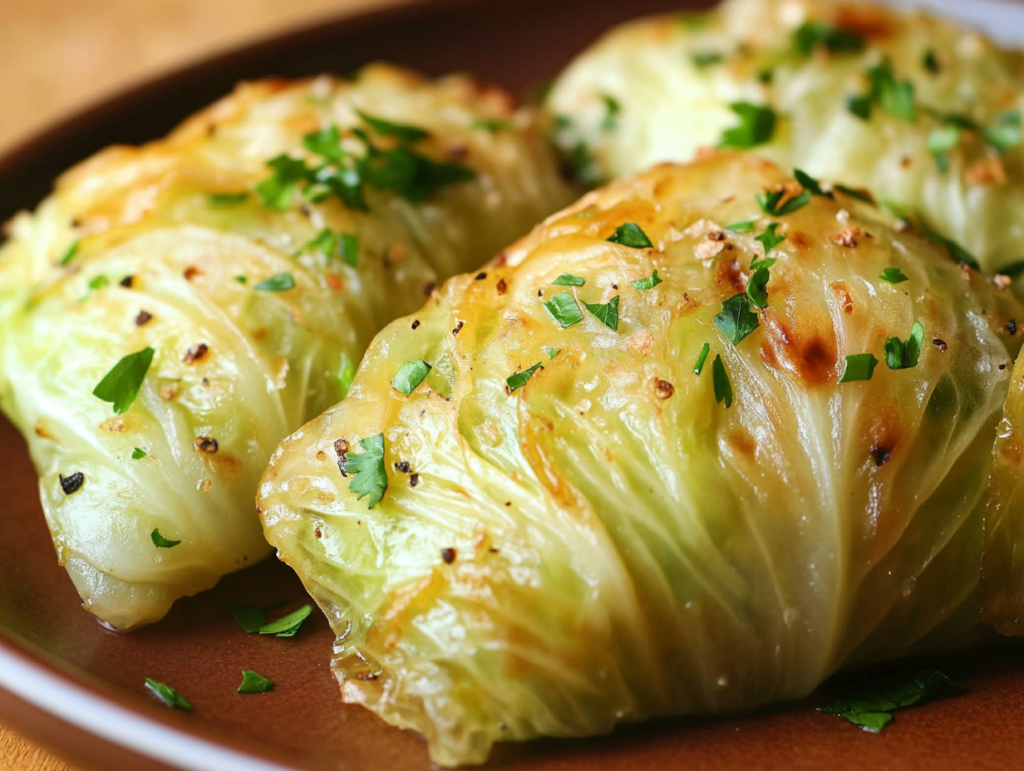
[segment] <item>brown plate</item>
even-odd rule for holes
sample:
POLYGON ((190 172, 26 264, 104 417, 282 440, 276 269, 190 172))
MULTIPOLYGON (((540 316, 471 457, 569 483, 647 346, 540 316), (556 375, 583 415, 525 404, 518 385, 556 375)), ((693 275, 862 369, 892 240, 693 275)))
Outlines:
MULTIPOLYGON (((81 608, 77 594, 56 561, 38 501, 35 475, 21 438, 0 418, 0 466, 4 471, 0 509, 0 721, 43 743, 80 766, 110 771, 189 770, 421 771, 430 767, 424 743, 415 735, 391 728, 361 708, 342 705, 328 665, 333 635, 318 612, 292 641, 244 635, 229 614, 234 602, 267 604, 286 597, 293 607, 306 599, 292 571, 273 560, 224 579, 215 590, 179 602, 164 622, 125 637, 106 630, 81 608), (162 707, 142 688, 146 676, 172 684, 190 699, 196 710, 191 715, 162 707), (269 695, 236 695, 242 668, 255 669, 278 683, 269 695)), ((163 134, 185 116, 230 90, 238 79, 349 71, 373 59, 388 59, 436 73, 465 69, 520 92, 554 73, 606 27, 631 16, 680 7, 682 0, 436 0, 335 22, 259 44, 164 77, 77 116, 0 159, 0 222, 20 209, 34 207, 62 170, 111 142, 140 142, 163 134)), ((1006 643, 989 651, 942 661, 942 666, 969 685, 970 693, 903 713, 883 735, 874 736, 813 710, 814 701, 747 717, 709 721, 666 721, 625 728, 606 738, 500 747, 491 765, 508 769, 618 771, 652 769, 995 769, 1019 766, 1024 748, 1024 644, 1006 643)))

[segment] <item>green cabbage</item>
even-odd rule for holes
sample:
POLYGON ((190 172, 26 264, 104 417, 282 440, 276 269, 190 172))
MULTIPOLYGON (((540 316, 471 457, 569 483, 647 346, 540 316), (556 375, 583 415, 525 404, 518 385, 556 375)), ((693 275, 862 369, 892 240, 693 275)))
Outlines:
POLYGON ((121 630, 159 620, 177 597, 194 593, 270 553, 252 504, 257 482, 279 440, 343 397, 365 346, 385 323, 420 306, 438 281, 479 264, 570 198, 530 113, 512 113, 510 97, 460 76, 431 82, 411 73, 382 65, 368 68, 353 82, 323 78, 291 84, 271 81, 249 84, 192 119, 166 139, 140 148, 111 148, 69 172, 35 214, 22 214, 11 223, 11 239, 0 252, 0 405, 25 436, 40 476, 40 492, 57 553, 91 612, 121 630), (155 352, 134 404, 121 416, 92 392, 123 357, 149 349, 155 352), (304 163, 330 182, 332 167, 321 168, 332 154, 347 161, 375 153, 362 170, 365 212, 347 187, 297 191, 289 174, 304 163), (279 174, 266 163, 285 153, 296 161, 277 161, 279 174))
MULTIPOLYGON (((879 5, 818 0, 727 0, 713 12, 646 19, 615 29, 573 62, 556 83, 548 101, 557 140, 584 178, 611 178, 644 170, 656 162, 690 160, 702 149, 724 143, 750 147, 787 168, 797 167, 830 181, 869 189, 896 209, 919 214, 929 227, 958 243, 990 272, 1024 258, 1024 152, 1021 141, 1021 111, 1024 107, 1024 59, 1019 52, 1004 50, 973 30, 917 12, 896 11, 879 5), (744 104, 770 108, 771 114, 752 110, 744 104)), ((953 248, 957 260, 967 256, 953 248)))
POLYGON ((284 442, 272 459, 258 496, 268 538, 327 614, 338 637, 333 664, 345 698, 429 739, 432 759, 443 764, 482 762, 494 741, 603 733, 618 723, 660 715, 721 713, 805 696, 840 666, 964 644, 979 632, 978 593, 984 499, 996 427, 1018 344, 1004 325, 1022 310, 1007 290, 954 263, 937 247, 848 196, 810 196, 767 161, 737 154, 708 157, 689 167, 665 165, 597 191, 549 220, 482 272, 453 279, 420 311, 387 327, 370 346, 346 399, 284 442), (866 353, 879 360, 869 381, 846 380, 866 353), (765 217, 756 198, 778 192, 781 216, 765 217), (767 285, 750 270, 755 259, 768 271, 767 285))

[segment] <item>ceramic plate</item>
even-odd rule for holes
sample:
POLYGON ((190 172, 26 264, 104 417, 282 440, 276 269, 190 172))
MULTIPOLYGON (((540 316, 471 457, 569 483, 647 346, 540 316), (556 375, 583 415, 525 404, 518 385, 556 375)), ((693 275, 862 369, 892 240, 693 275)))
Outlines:
MULTIPOLYGON (((430 767, 424 742, 415 735, 391 728, 360 707, 342 705, 328 665, 333 635, 318 612, 292 641, 243 634, 229 613, 231 603, 304 602, 304 590, 290 570, 273 560, 224 579, 215 590, 179 602, 163 622, 128 636, 108 632, 82 609, 71 583, 56 562, 37 497, 36 478, 21 438, 0 418, 0 466, 4 471, 0 509, 0 721, 51 747, 79 767, 116 771, 232 771, 423 771, 430 767), (196 707, 190 714, 167 710, 144 692, 146 676, 177 686, 196 707), (278 683, 270 694, 241 697, 235 693, 243 666, 260 672, 278 683)), ((143 141, 163 134, 184 117, 230 90, 238 79, 350 71, 373 59, 389 59, 437 74, 466 69, 518 92, 552 75, 604 29, 631 16, 678 8, 683 0, 430 0, 402 8, 324 24, 199 64, 136 89, 65 122, 0 159, 0 221, 40 201, 59 172, 109 143, 143 141)), ((877 737, 812 709, 815 700, 745 717, 707 721, 668 721, 623 728, 610 737, 499 747, 492 765, 526 771, 637 771, 673 768, 712 769, 997 769, 1019 764, 1024 748, 1024 645, 1008 644, 942 663, 971 688, 968 694, 900 714, 894 726, 877 737)), ((1024 4, 991 0, 935 0, 944 9, 988 28, 1004 40, 1024 39, 1024 4)))

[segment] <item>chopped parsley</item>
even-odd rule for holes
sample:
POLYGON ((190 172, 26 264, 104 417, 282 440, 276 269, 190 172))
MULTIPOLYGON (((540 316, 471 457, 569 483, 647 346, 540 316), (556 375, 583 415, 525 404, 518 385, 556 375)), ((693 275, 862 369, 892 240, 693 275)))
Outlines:
POLYGON ((601 177, 595 157, 587 144, 582 141, 578 141, 569 152, 567 160, 575 178, 583 182, 596 183, 601 177))
POLYGON ((945 246, 949 255, 955 262, 964 264, 976 270, 980 270, 980 265, 976 257, 956 242, 937 233, 932 232, 927 234, 928 239, 934 243, 945 246))
POLYGON ((871 86, 867 94, 848 98, 848 110, 863 120, 869 120, 874 104, 878 104, 882 111, 908 122, 912 123, 916 120, 917 108, 915 102, 915 94, 912 82, 896 80, 890 59, 886 60, 869 68, 866 75, 871 86))
POLYGON ((1018 277, 1024 273, 1024 260, 1017 260, 1003 266, 996 270, 996 274, 1012 278, 1018 277))
POLYGON ((642 291, 650 290, 662 282, 662 280, 658 275, 657 269, 654 269, 652 274, 650 277, 638 280, 632 280, 631 283, 637 290, 642 291))
POLYGON ((937 75, 941 71, 941 67, 934 49, 929 48, 924 51, 922 58, 922 65, 930 74, 937 75))
POLYGON ((150 367, 155 353, 154 348, 148 347, 124 357, 107 373, 93 391, 93 395, 105 402, 112 403, 115 415, 124 414, 136 399, 150 367))
POLYGON ((949 170, 949 159, 948 154, 954 150, 961 142, 961 130, 958 125, 948 124, 928 132, 926 143, 927 150, 934 156, 937 168, 942 174, 949 170))
POLYGON ((527 369, 516 373, 506 379, 506 383, 511 393, 524 386, 530 379, 534 375, 536 371, 542 367, 542 363, 538 363, 527 369))
POLYGON ((404 394, 409 395, 420 385, 432 368, 430 364, 422 360, 411 360, 403 363, 394 377, 391 383, 394 388, 404 394))
POLYGON ((716 354, 712 367, 713 385, 715 395, 716 403, 724 403, 727 409, 731 407, 734 395, 728 375, 720 356, 716 354))
POLYGON ((370 128, 376 135, 398 139, 402 144, 412 144, 420 141, 430 136, 429 131, 420 127, 403 123, 395 122, 372 116, 364 112, 357 110, 357 114, 370 128))
POLYGON ((359 443, 365 452, 355 455, 345 452, 337 463, 344 476, 353 475, 353 479, 349 484, 349 490, 357 496, 357 501, 369 495, 368 508, 372 509, 382 498, 388 486, 388 480, 384 460, 385 443, 383 433, 362 439, 359 443))
POLYGON ((553 360, 561 351, 561 349, 555 349, 549 347, 545 349, 550 361, 553 360))
POLYGON ((348 394, 355 375, 355 364, 351 361, 347 355, 343 354, 338 374, 338 380, 342 393, 342 398, 348 394))
POLYGON ((609 94, 605 93, 601 97, 605 107, 605 115, 601 125, 601 130, 607 132, 616 130, 618 118, 621 113, 621 104, 615 97, 609 94))
POLYGON ((886 365, 893 370, 909 369, 917 366, 921 353, 924 335, 923 325, 919 321, 915 321, 908 339, 904 341, 897 337, 889 338, 885 344, 886 365))
POLYGON ((1011 111, 1000 114, 996 122, 982 128, 982 134, 987 142, 1001 153, 1005 153, 1016 148, 1022 144, 1022 120, 1020 111, 1011 111))
POLYGON ((218 208, 235 206, 244 203, 249 199, 250 193, 246 191, 232 193, 223 193, 211 194, 208 198, 208 205, 214 208, 218 208))
POLYGON ((877 358, 870 353, 864 353, 860 354, 850 355, 845 357, 845 366, 843 374, 839 382, 845 383, 871 380, 874 370, 878 363, 877 358))
MULTIPOLYGON (((767 226, 766 230, 755 238, 763 247, 765 260, 754 262, 751 267, 768 261, 769 254, 773 249, 786 240, 787 236, 784 234, 779 235, 776 230, 780 227, 780 223, 772 222, 767 226)), ((774 260, 771 260, 769 264, 774 264, 774 260)))
POLYGON ((934 670, 923 670, 909 675, 895 675, 882 682, 871 682, 868 687, 861 686, 852 696, 833 699, 818 707, 821 712, 842 717, 872 733, 879 733, 893 718, 892 712, 940 698, 959 695, 967 691, 964 687, 940 671, 934 670))
POLYGON ((692 55, 692 61, 695 67, 699 69, 703 69, 713 65, 719 64, 725 61, 724 55, 718 52, 704 52, 692 55))
POLYGON ((88 286, 89 289, 94 291, 110 286, 110 281, 106 275, 98 275, 89 281, 88 286))
POLYGON ((245 694, 256 694, 265 693, 271 690, 274 686, 274 682, 264 677, 253 671, 242 669, 243 680, 236 693, 245 694))
POLYGON ((260 635, 273 635, 280 638, 290 638, 295 636, 305 621, 311 614, 311 606, 307 604, 294 611, 272 622, 261 625, 257 631, 260 635))
POLYGON ((765 308, 768 304, 768 296, 767 285, 770 278, 769 267, 762 264, 754 270, 748 282, 746 289, 746 295, 752 305, 760 309, 765 308))
POLYGON ((865 50, 865 41, 861 36, 852 31, 839 28, 820 21, 813 20, 805 22, 795 30, 793 37, 793 45, 797 52, 805 56, 811 55, 816 48, 822 47, 833 53, 855 53, 865 50))
POLYGON ((151 533, 151 538, 154 545, 159 548, 172 548, 180 544, 181 540, 169 540, 161 535, 158 528, 156 528, 151 533))
POLYGON ((811 191, 805 190, 798 195, 783 201, 788 191, 784 189, 765 190, 756 194, 756 199, 763 212, 770 216, 785 216, 798 210, 810 203, 812 196, 811 191))
POLYGON ((304 161, 292 158, 286 155, 279 155, 267 162, 267 166, 272 170, 271 176, 257 184, 256 191, 264 207, 276 211, 287 211, 294 203, 296 188, 299 182, 307 179, 308 171, 304 161))
POLYGON ((181 709, 185 711, 192 711, 192 706, 176 689, 163 683, 154 680, 150 678, 145 678, 145 687, 162 702, 166 705, 173 708, 181 709))
POLYGON ((616 230, 613 235, 606 239, 608 242, 615 243, 631 248, 652 248, 653 245, 643 230, 636 223, 628 222, 619 226, 616 230))
POLYGON ((602 304, 592 304, 584 302, 583 305, 593 316, 610 329, 617 332, 618 326, 619 304, 620 299, 618 295, 611 299, 608 303, 602 304))
POLYGON ((753 232, 756 224, 756 220, 751 220, 749 221, 737 222, 726 226, 725 229, 732 232, 745 233, 753 232))
POLYGON ((699 376, 702 372, 704 366, 710 351, 710 344, 705 342, 702 347, 700 352, 695 362, 693 370, 694 374, 699 376))
POLYGON ((354 269, 358 267, 359 257, 359 240, 358 235, 344 232, 338 233, 338 241, 339 251, 343 262, 354 269))
POLYGON ((886 267, 879 277, 882 280, 894 285, 910 280, 898 267, 886 267))
POLYGON ((568 273, 564 273, 550 283, 556 286, 572 286, 577 287, 585 285, 585 280, 581 277, 568 273))
POLYGON ((748 298, 744 292, 733 296, 723 302, 722 311, 714 317, 714 323, 730 342, 735 345, 739 343, 759 326, 757 315, 750 310, 748 298))
POLYGON ((254 290, 273 292, 282 292, 290 290, 295 287, 294 279, 291 273, 279 273, 254 285, 254 290))
POLYGON ((773 137, 777 121, 776 114, 770 107, 756 105, 746 102, 737 102, 729 105, 730 109, 739 117, 740 121, 738 125, 724 131, 718 146, 722 148, 749 149, 769 142, 773 137))
POLYGON ((132 450, 131 459, 136 460, 141 459, 147 457, 147 453, 142 449, 137 447, 132 450))
POLYGON ((337 238, 334 232, 328 228, 324 228, 318 232, 316 236, 312 239, 303 247, 301 251, 318 251, 326 257, 330 258, 334 253, 337 246, 337 238))
POLYGON ((501 131, 512 130, 514 126, 511 121, 496 119, 487 119, 477 118, 471 123, 470 128, 476 130, 481 130, 496 133, 501 131))
POLYGON ((69 246, 59 261, 59 265, 64 266, 68 265, 74 258, 77 254, 79 249, 80 240, 75 240, 69 246))
POLYGON ((267 612, 286 604, 288 600, 283 600, 273 606, 263 606, 234 604, 230 606, 230 611, 233 617, 247 634, 257 633, 266 623, 267 612))
POLYGON ((544 304, 551 316, 559 323, 562 328, 566 328, 582 321, 584 317, 572 294, 568 292, 563 292, 554 296, 544 304))
POLYGON ((795 168, 793 169, 794 177, 803 188, 808 191, 817 196, 831 198, 831 197, 821 186, 820 181, 811 176, 802 170, 795 168))

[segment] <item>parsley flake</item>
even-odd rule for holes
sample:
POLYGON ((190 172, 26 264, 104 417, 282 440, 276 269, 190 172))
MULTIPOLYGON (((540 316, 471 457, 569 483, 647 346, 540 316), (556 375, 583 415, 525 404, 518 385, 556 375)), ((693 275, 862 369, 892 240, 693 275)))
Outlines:
POLYGON ((561 351, 561 349, 555 349, 549 347, 545 349, 550 361, 553 360, 561 351))
POLYGON ((882 280, 894 285, 910 280, 898 267, 886 267, 879 277, 882 280))
POLYGON ((562 328, 566 328, 582 321, 584 317, 572 294, 568 292, 563 292, 554 296, 544 304, 551 316, 559 323, 562 328))
POLYGON ((608 242, 615 243, 631 248, 651 248, 654 246, 642 229, 636 223, 628 222, 619 226, 616 230, 613 235, 606 239, 608 242))
POLYGON ((343 262, 354 269, 358 267, 359 255, 359 240, 358 235, 342 232, 338 234, 338 241, 339 251, 343 262))
POLYGON ((821 712, 842 717, 872 733, 879 733, 893 718, 892 712, 940 698, 959 695, 967 691, 964 687, 940 671, 934 670, 924 670, 908 675, 895 675, 886 682, 873 682, 867 687, 862 686, 852 696, 833 699, 818 707, 821 712))
POLYGON ((236 693, 245 694, 256 694, 265 693, 273 689, 275 683, 253 671, 242 669, 243 680, 236 693))
POLYGON ((955 262, 964 264, 976 270, 980 270, 980 265, 977 259, 968 251, 958 243, 937 233, 932 232, 927 234, 927 238, 934 243, 945 246, 949 255, 955 262))
POLYGON ((996 122, 982 129, 982 133, 987 142, 1001 153, 1005 153, 1016 148, 1022 144, 1023 137, 1021 113, 1017 111, 1010 111, 1000 115, 996 122))
POLYGON ((737 102, 729 105, 730 109, 740 118, 740 124, 724 131, 718 146, 722 148, 749 149, 769 142, 773 137, 777 121, 776 114, 770 107, 756 105, 746 102, 737 102))
POLYGON ((154 680, 150 678, 145 678, 145 687, 162 702, 166 705, 173 708, 181 709, 185 711, 192 711, 192 707, 188 701, 174 688, 163 683, 154 680))
POLYGON ((1024 274, 1024 260, 1017 260, 1004 265, 995 271, 998 275, 1005 276, 1011 278, 1016 278, 1023 274, 1024 274))
POLYGON ((728 375, 720 356, 716 354, 712 367, 713 384, 716 403, 725 403, 726 409, 730 408, 733 402, 734 395, 728 375))
POLYGON ((874 370, 878 363, 877 358, 870 353, 864 353, 860 354, 850 355, 845 357, 845 366, 843 374, 839 382, 845 383, 871 380, 874 370))
POLYGON ((692 61, 695 67, 699 69, 703 69, 713 65, 719 64, 724 62, 725 58, 723 54, 716 52, 704 52, 692 55, 692 61))
POLYGON ((610 329, 617 332, 618 324, 619 302, 620 299, 618 295, 611 299, 608 303, 602 304, 592 304, 584 302, 584 307, 602 323, 610 329))
POLYGON ((770 216, 785 216, 798 210, 810 203, 812 196, 811 191, 805 190, 798 195, 782 201, 788 192, 784 189, 766 190, 756 194, 756 199, 763 212, 770 216))
POLYGON ((221 208, 239 205, 244 203, 249 199, 250 193, 246 191, 232 193, 221 193, 211 194, 208 198, 208 203, 211 208, 221 208))
POLYGON ((80 240, 75 240, 69 246, 59 261, 59 266, 67 266, 74 258, 78 252, 80 240))
POLYGON ((156 528, 151 533, 151 538, 154 545, 159 548, 172 548, 180 544, 181 540, 169 540, 161 535, 158 528, 156 528))
POLYGON ((311 614, 311 606, 307 604, 294 611, 272 622, 260 626, 257 632, 262 635, 273 635, 280 638, 290 638, 295 636, 305 621, 311 614))
POLYGON ((758 318, 756 314, 750 311, 749 302, 746 294, 742 293, 733 296, 723 302, 722 311, 714 317, 714 323, 730 342, 735 345, 739 343, 759 326, 758 318))
POLYGON ((514 126, 512 122, 507 120, 493 119, 484 119, 478 118, 471 123, 470 128, 474 130, 481 130, 496 133, 502 131, 512 130, 514 126))
POLYGON ((265 606, 234 604, 230 606, 230 611, 233 617, 247 634, 258 633, 260 628, 266 624, 266 616, 269 611, 287 604, 287 600, 282 600, 273 606, 265 606))
POLYGON ((767 285, 770 278, 769 267, 763 264, 754 270, 748 282, 746 289, 746 294, 751 304, 760 309, 767 307, 768 303, 768 298, 767 285))
POLYGON ((897 337, 889 338, 885 344, 886 365, 893 370, 909 369, 917 366, 920 357, 924 335, 924 327, 919 321, 915 321, 908 339, 904 341, 897 337))
POLYGON ((737 222, 726 226, 725 229, 732 232, 745 233, 753 232, 756 224, 756 220, 751 220, 749 221, 737 222))
POLYGON ((267 162, 267 166, 272 170, 271 176, 257 184, 256 191, 264 207, 276 211, 287 211, 293 204, 298 183, 306 178, 307 174, 306 164, 303 160, 293 158, 287 155, 279 155, 267 162))
POLYGON ((328 228, 324 228, 318 232, 316 236, 307 243, 302 249, 302 251, 318 251, 326 257, 330 258, 337 247, 337 238, 333 231, 328 228))
POLYGON ((605 107, 605 115, 601 125, 601 130, 607 132, 616 130, 618 118, 621 112, 621 103, 613 96, 606 93, 601 96, 603 102, 605 107))
POLYGON ((93 395, 105 402, 112 403, 115 415, 124 414, 136 399, 153 360, 155 349, 148 347, 124 357, 107 373, 93 391, 93 395))
POLYGON ((650 277, 638 280, 632 280, 631 283, 637 290, 642 291, 650 290, 664 281, 658 276, 657 269, 654 269, 652 274, 650 277))
POLYGON ((694 374, 698 376, 702 373, 703 368, 710 351, 710 344, 705 342, 702 347, 700 352, 696 360, 693 370, 694 374))
POLYGON ((140 459, 147 457, 147 453, 142 449, 137 447, 133 449, 131 457, 134 461, 140 459))
POLYGON ((507 385, 511 393, 524 386, 530 379, 534 375, 536 371, 542 367, 542 363, 538 363, 527 369, 514 374, 506 379, 507 385))
POLYGON ((384 460, 385 443, 383 433, 362 439, 359 443, 364 452, 357 455, 345 452, 337 463, 343 475, 354 475, 348 489, 357 496, 357 500, 361 500, 364 496, 369 496, 368 508, 372 509, 380 501, 388 487, 388 481, 384 460))
POLYGON ((564 273, 550 283, 556 286, 572 286, 576 287, 585 285, 585 280, 581 277, 568 273, 564 273))
POLYGON ((429 131, 420 127, 387 120, 369 115, 364 112, 357 110, 357 114, 371 129, 376 135, 398 139, 402 144, 412 144, 420 141, 430 136, 429 131))
POLYGON ((802 170, 794 168, 794 177, 801 186, 806 190, 817 196, 831 198, 831 197, 821 186, 820 181, 811 176, 802 170))
MULTIPOLYGON (((786 240, 787 236, 784 234, 779 235, 776 230, 780 227, 780 223, 772 222, 767 227, 765 231, 755 238, 763 247, 765 259, 754 263, 751 267, 768 262, 767 258, 773 249, 786 240)), ((774 260, 771 260, 769 265, 774 264, 774 260)))
POLYGON ((397 390, 406 395, 410 394, 420 385, 432 368, 430 364, 422 360, 411 360, 403 363, 391 382, 392 386, 397 390))
POLYGON ((946 125, 929 132, 926 142, 927 150, 934 156, 937 168, 942 174, 949 170, 949 159, 948 154, 954 150, 961 142, 961 129, 955 125, 946 125))
POLYGON ((807 21, 795 30, 793 37, 793 44, 797 52, 805 56, 811 55, 816 48, 822 47, 833 53, 855 53, 865 50, 865 40, 855 32, 839 28, 820 21, 807 21))
POLYGON ((295 287, 294 279, 291 273, 279 273, 254 285, 254 290, 273 292, 282 292, 290 290, 295 287))
POLYGON ((933 48, 927 48, 922 55, 922 65, 927 71, 933 75, 939 74, 941 70, 941 65, 933 48))

